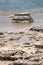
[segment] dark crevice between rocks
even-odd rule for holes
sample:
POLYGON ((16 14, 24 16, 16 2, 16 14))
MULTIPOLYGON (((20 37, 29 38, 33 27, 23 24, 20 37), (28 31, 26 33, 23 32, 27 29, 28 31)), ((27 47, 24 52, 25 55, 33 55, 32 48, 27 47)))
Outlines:
POLYGON ((22 57, 24 56, 19 57, 9 56, 0 56, 0 60, 3 61, 11 61, 20 60, 18 59, 23 60, 23 59, 26 60, 30 60, 28 59, 32 58, 32 56, 26 57, 22 57))
POLYGON ((27 57, 25 57, 24 60, 28 60, 33 57, 31 56, 27 57))
POLYGON ((30 45, 30 43, 24 43, 24 45, 30 45))
POLYGON ((43 29, 35 29, 31 28, 30 30, 39 32, 43 32, 43 29))
POLYGON ((7 54, 3 56, 4 55, 0 56, 0 60, 2 61, 6 60, 4 61, 14 61, 20 59, 22 60, 24 57, 22 55, 23 55, 21 51, 21 53, 17 52, 19 53, 16 52, 15 53, 7 54), (20 57, 17 56, 16 58, 15 55, 21 55, 20 57))
POLYGON ((13 38, 8 39, 11 41, 12 41, 15 39, 13 38))
POLYGON ((1 57, 0 55, 0 60, 3 61, 14 61, 19 59, 15 57, 16 58, 12 57, 1 57))
POLYGON ((43 49, 43 45, 35 45, 36 48, 40 48, 43 49))
POLYGON ((19 34, 24 34, 24 32, 19 32, 19 34))

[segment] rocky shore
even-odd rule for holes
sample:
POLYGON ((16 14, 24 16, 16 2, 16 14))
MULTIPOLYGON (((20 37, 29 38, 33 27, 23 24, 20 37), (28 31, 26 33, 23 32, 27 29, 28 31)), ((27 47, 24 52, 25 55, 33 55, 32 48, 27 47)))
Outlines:
POLYGON ((25 28, 20 30, 16 30, 4 32, 0 32, 0 65, 43 65, 43 27, 41 26, 34 26, 30 28, 25 28), (27 39, 28 39, 28 40, 27 41, 27 39), (25 41, 24 42, 24 40, 25 40, 25 41))

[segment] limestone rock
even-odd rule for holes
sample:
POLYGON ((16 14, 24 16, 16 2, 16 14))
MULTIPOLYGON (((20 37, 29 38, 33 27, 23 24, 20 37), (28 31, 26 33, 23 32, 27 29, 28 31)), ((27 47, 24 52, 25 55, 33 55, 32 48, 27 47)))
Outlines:
POLYGON ((43 32, 43 27, 39 26, 40 27, 36 26, 31 28, 30 29, 30 30, 39 32, 43 32))
POLYGON ((25 14, 15 14, 12 20, 12 23, 29 23, 33 22, 33 20, 31 16, 29 16, 31 15, 27 13, 25 14))

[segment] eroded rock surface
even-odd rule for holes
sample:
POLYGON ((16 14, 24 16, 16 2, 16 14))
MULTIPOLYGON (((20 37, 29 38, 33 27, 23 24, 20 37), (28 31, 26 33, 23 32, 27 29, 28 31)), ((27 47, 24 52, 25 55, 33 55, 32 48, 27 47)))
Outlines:
POLYGON ((43 27, 36 27, 31 27, 33 28, 28 29, 30 28, 19 30, 15 31, 17 30, 13 31, 10 31, 2 33, 0 31, 0 65, 4 65, 2 64, 7 65, 43 65, 43 30, 42 32, 43 28, 43 27), (40 31, 39 31, 35 30, 36 29, 38 29, 39 30, 39 28, 40 28, 40 31), (34 30, 33 29, 34 28, 34 30))
POLYGON ((25 14, 15 14, 13 18, 12 19, 12 23, 29 23, 33 22, 33 20, 31 16, 29 16, 31 15, 27 13, 25 14))

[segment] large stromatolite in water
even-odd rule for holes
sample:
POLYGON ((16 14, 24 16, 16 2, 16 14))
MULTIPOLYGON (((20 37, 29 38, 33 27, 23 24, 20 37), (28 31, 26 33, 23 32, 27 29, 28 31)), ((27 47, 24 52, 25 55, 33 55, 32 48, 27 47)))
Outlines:
POLYGON ((15 14, 12 20, 12 23, 29 23, 33 22, 33 20, 31 16, 29 15, 31 14, 25 13, 27 14, 23 13, 25 14, 15 14))

